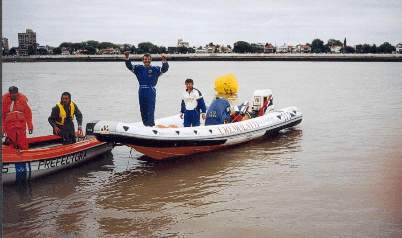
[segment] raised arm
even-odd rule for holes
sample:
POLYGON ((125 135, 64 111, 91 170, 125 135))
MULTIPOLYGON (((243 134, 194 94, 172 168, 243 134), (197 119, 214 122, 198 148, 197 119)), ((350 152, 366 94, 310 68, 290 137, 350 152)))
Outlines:
POLYGON ((130 60, 128 59, 126 60, 125 61, 126 66, 131 72, 133 70, 133 66, 130 60))
POLYGON ((127 68, 131 71, 133 70, 133 66, 130 59, 129 58, 129 53, 127 50, 125 53, 124 51, 125 59, 125 63, 127 68))
POLYGON ((164 54, 161 55, 162 64, 161 73, 163 73, 167 72, 169 68, 169 64, 168 64, 166 55, 164 54))
POLYGON ((163 73, 167 72, 169 68, 169 64, 167 62, 163 62, 162 64, 161 73, 163 73))
POLYGON ((125 58, 124 57, 125 61, 125 64, 128 69, 134 73, 136 73, 135 70, 136 72, 136 68, 135 66, 137 65, 133 65, 130 59, 129 58, 129 52, 125 51, 127 52, 124 52, 125 58))

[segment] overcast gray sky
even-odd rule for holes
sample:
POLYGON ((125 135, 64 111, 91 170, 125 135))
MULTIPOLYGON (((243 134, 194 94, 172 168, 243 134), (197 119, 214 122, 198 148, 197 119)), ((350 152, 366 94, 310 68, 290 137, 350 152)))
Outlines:
POLYGON ((171 1, 165 0, 114 0, 3 0, 3 36, 8 38, 12 46, 17 46, 17 32, 25 32, 25 28, 32 28, 37 34, 37 40, 39 44, 57 46, 63 41, 76 42, 92 40, 137 44, 141 42, 148 41, 158 45, 174 46, 178 38, 182 38, 195 46, 204 45, 210 42, 221 44, 232 44, 239 40, 264 43, 269 42, 279 45, 284 43, 293 44, 310 42, 317 37, 325 41, 331 38, 342 40, 346 37, 349 44, 365 43, 380 44, 387 41, 393 44, 402 42, 402 0, 379 1, 375 0, 363 0, 359 1, 343 0, 318 1, 308 0, 241 0, 220 1, 180 0, 171 1))

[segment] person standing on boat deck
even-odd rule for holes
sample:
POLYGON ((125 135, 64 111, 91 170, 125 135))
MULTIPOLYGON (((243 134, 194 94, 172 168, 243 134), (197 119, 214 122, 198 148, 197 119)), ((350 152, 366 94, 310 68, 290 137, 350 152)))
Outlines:
POLYGON ((206 126, 213 125, 225 124, 231 122, 230 118, 230 105, 227 99, 217 97, 211 104, 209 107, 207 112, 205 124, 206 126))
POLYGON ((53 129, 54 134, 61 136, 63 139, 63 144, 71 144, 76 142, 75 129, 73 120, 75 115, 78 125, 78 134, 82 136, 82 121, 83 117, 81 112, 75 103, 71 101, 71 94, 68 92, 63 92, 61 96, 61 101, 55 105, 52 109, 51 115, 48 120, 53 129))
POLYGON ((163 73, 167 72, 169 67, 166 56, 163 53, 161 56, 162 63, 162 67, 156 66, 151 66, 152 59, 150 54, 144 54, 143 59, 143 65, 136 64, 132 64, 129 58, 129 53, 125 51, 125 63, 127 68, 135 74, 139 83, 139 89, 138 91, 140 108, 142 121, 145 126, 149 126, 151 127, 155 125, 154 120, 155 105, 156 93, 156 89, 155 87, 158 81, 158 79, 163 73))
POLYGON ((5 134, 7 142, 11 142, 16 148, 23 149, 28 149, 28 142, 26 136, 26 132, 27 126, 29 134, 33 134, 32 112, 28 104, 28 100, 26 96, 18 92, 18 88, 14 86, 11 86, 8 93, 4 94, 2 97, 2 133, 5 134))
POLYGON ((184 116, 184 127, 199 126, 200 124, 200 111, 202 116, 205 121, 206 106, 202 95, 200 91, 193 87, 193 79, 186 79, 185 82, 186 90, 183 94, 181 105, 181 113, 180 117, 183 119, 184 116))

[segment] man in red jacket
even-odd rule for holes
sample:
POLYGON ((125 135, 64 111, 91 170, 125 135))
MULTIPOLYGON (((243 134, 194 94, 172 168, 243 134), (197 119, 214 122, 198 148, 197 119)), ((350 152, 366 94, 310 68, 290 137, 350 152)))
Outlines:
POLYGON ((9 142, 13 144, 16 148, 23 149, 28 149, 28 144, 26 136, 26 130, 28 125, 29 134, 32 134, 33 130, 32 117, 32 113, 28 103, 27 97, 21 93, 18 92, 18 88, 14 86, 9 88, 9 92, 2 96, 2 131, 6 136, 9 142))

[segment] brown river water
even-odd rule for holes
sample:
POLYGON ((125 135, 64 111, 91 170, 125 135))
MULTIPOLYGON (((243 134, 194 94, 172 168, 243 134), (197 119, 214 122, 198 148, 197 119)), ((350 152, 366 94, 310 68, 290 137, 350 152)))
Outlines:
MULTIPOLYGON (((402 63, 314 62, 170 62, 170 70, 158 80, 156 118, 178 113, 185 78, 194 78, 196 88, 201 90, 208 105, 214 97, 213 82, 217 76, 234 72, 240 85, 239 100, 249 100, 255 89, 268 88, 273 91, 276 108, 296 106, 304 113, 303 122, 294 128, 273 136, 219 151, 160 162, 143 161, 140 154, 125 147, 119 147, 89 163, 20 185, 3 186, 3 237, 402 237, 402 63)), ((69 91, 84 115, 84 123, 94 120, 140 121, 136 78, 125 67, 124 62, 78 63, 3 63, 3 92, 14 84, 27 95, 33 111, 35 135, 49 134, 51 130, 46 119, 63 91, 69 91)))

